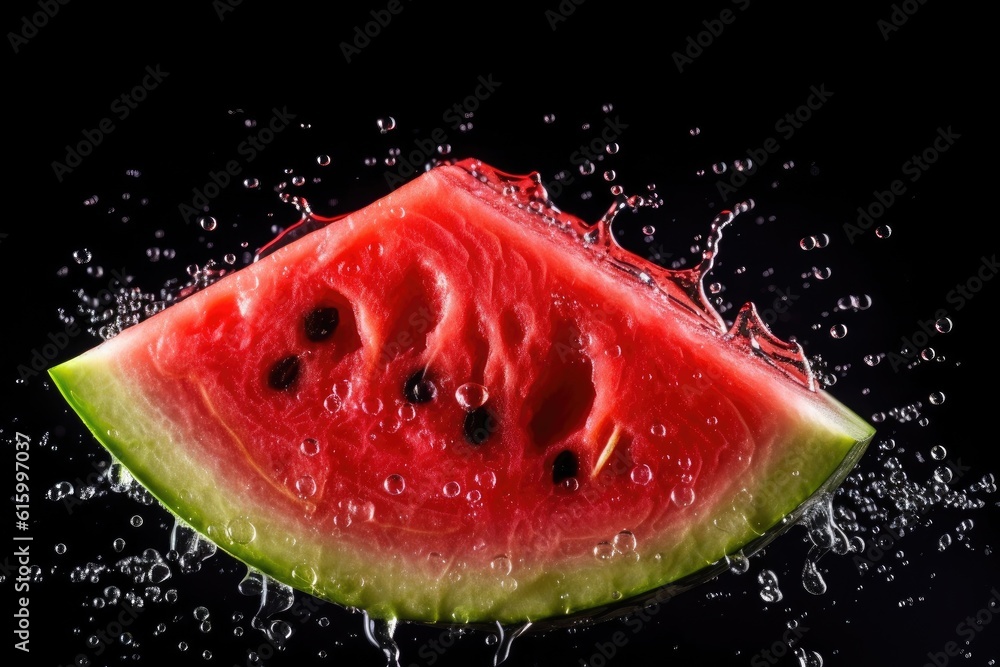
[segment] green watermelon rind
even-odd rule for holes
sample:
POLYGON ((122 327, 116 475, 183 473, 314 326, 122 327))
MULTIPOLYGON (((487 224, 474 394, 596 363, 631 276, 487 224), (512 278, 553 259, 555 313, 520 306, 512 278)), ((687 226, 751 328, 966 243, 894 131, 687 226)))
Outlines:
POLYGON ((99 348, 49 370, 58 389, 103 446, 168 510, 241 562, 281 582, 322 599, 348 607, 365 609, 370 616, 434 623, 516 623, 549 619, 569 619, 612 614, 659 594, 661 600, 724 570, 724 557, 741 551, 748 556, 786 529, 810 505, 842 482, 874 436, 873 428, 832 397, 822 392, 803 399, 811 412, 803 416, 801 429, 787 433, 787 441, 773 448, 783 456, 751 485, 739 479, 730 498, 743 502, 748 488, 753 496, 752 506, 733 507, 725 495, 715 508, 699 508, 706 520, 692 522, 693 531, 657 558, 655 545, 640 545, 637 563, 621 559, 606 563, 591 559, 573 571, 516 572, 518 587, 512 594, 491 571, 469 572, 458 582, 421 575, 396 554, 352 553, 348 548, 332 553, 321 532, 303 516, 268 504, 245 486, 220 493, 219 485, 227 480, 227 470, 205 468, 213 462, 196 460, 183 445, 185 438, 158 409, 155 397, 140 396, 112 359, 99 348), (257 532, 250 543, 242 543, 239 533, 249 522, 257 532))

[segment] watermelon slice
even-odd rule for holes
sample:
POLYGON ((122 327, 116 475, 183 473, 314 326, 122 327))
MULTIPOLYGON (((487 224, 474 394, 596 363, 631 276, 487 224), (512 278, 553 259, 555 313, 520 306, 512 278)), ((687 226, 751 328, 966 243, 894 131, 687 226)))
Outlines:
POLYGON ((537 621, 607 608, 663 590, 681 590, 741 551, 748 554, 788 526, 813 500, 842 481, 871 440, 873 428, 815 384, 800 346, 775 339, 748 304, 728 330, 701 291, 701 275, 711 264, 714 242, 700 268, 671 272, 629 254, 612 240, 606 219, 592 226, 553 207, 535 175, 513 177, 472 159, 436 167, 382 199, 335 222, 311 217, 301 224, 325 223, 245 267, 50 371, 61 393, 102 444, 172 513, 250 567, 312 595, 387 619, 456 623, 537 621))

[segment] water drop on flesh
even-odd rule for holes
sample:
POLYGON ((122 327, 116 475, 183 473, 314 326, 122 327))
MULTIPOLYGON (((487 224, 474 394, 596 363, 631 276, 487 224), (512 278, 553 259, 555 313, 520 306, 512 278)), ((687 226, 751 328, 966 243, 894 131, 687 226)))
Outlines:
POLYGON ((400 495, 405 489, 405 480, 400 474, 391 474, 384 479, 383 486, 384 490, 391 495, 400 495))
POLYGON ((480 384, 470 382, 462 384, 456 391, 455 396, 457 401, 461 407, 467 411, 471 411, 484 405, 489 397, 489 393, 486 387, 480 384))

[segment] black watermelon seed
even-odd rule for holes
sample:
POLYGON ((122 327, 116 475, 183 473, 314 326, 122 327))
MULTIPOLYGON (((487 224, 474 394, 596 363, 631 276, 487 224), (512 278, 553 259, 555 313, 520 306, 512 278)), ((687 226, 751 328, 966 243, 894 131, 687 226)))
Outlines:
POLYGON ((294 355, 285 357, 273 364, 269 372, 268 379, 269 386, 276 390, 288 390, 294 383, 298 376, 300 364, 298 357, 294 355))
POLYGON ((499 429, 499 423, 491 412, 486 408, 482 406, 467 413, 464 422, 464 430, 466 438, 470 443, 477 446, 482 444, 494 434, 499 429))
POLYGON ((339 313, 336 307, 322 307, 313 310, 306 315, 304 323, 306 337, 311 341, 317 342, 329 338, 335 331, 339 323, 339 313))
POLYGON ((567 479, 576 477, 578 472, 578 460, 576 454, 570 450, 562 450, 556 457, 553 463, 553 483, 558 484, 567 479))
POLYGON ((416 372, 407 379, 404 385, 404 394, 407 400, 411 403, 425 403, 433 400, 436 396, 437 391, 436 386, 431 380, 426 378, 426 371, 422 370, 416 372))

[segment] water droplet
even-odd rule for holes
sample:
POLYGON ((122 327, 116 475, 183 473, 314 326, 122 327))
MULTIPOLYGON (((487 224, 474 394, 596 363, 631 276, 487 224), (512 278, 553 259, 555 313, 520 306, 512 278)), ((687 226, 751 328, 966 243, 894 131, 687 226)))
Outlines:
POLYGON ((658 437, 664 437, 667 432, 665 425, 658 423, 652 426, 650 430, 651 434, 658 437))
POLYGON ((499 577, 505 577, 511 574, 513 567, 511 560, 507 555, 499 555, 491 560, 490 565, 492 571, 499 577))
POLYGON ((259 179, 251 177, 244 179, 243 184, 246 189, 254 189, 258 188, 260 184, 259 179))
POLYGON ((362 410, 367 414, 372 416, 377 415, 382 411, 383 405, 382 401, 377 398, 369 398, 362 402, 362 410))
POLYGON ((652 236, 656 232, 656 228, 652 225, 644 225, 642 229, 643 234, 647 236, 652 236))
POLYGON ((625 554, 630 554, 635 552, 637 545, 637 541, 633 533, 627 530, 623 530, 616 535, 613 540, 613 546, 618 553, 625 554))
POLYGON ((402 421, 410 421, 415 418, 416 414, 416 410, 414 406, 409 403, 399 406, 397 413, 399 417, 402 421))
POLYGON ((485 404, 489 397, 489 393, 486 387, 480 384, 470 382, 462 384, 456 391, 455 396, 457 401, 461 407, 467 411, 475 410, 485 404))
POLYGON ((216 229, 218 224, 216 219, 212 216, 201 216, 198 221, 201 227, 207 231, 212 231, 216 229))
POLYGON ((461 487, 459 483, 455 481, 452 481, 445 484, 442 490, 445 497, 451 498, 455 497, 461 493, 461 487))
POLYGON ((943 551, 947 549, 952 543, 952 538, 947 532, 939 538, 938 543, 938 550, 943 551))
POLYGON ((143 518, 138 515, 133 515, 130 520, 130 524, 134 527, 139 527, 143 525, 143 518))
POLYGON ((314 438, 305 438, 300 445, 300 450, 303 455, 312 457, 318 453, 320 448, 318 440, 314 438))
POLYGON ((379 129, 381 134, 385 134, 395 129, 396 125, 396 121, 393 117, 389 116, 384 118, 379 118, 377 121, 377 125, 379 129))
POLYGON ((630 475, 631 480, 635 483, 641 485, 646 485, 652 480, 653 474, 649 466, 645 464, 640 464, 632 468, 630 475))
POLYGON ((491 471, 485 471, 487 472, 477 473, 474 479, 477 485, 486 489, 492 489, 496 484, 496 475, 491 471))
POLYGON ((816 247, 816 238, 813 236, 808 236, 801 239, 799 243, 801 249, 806 250, 810 250, 816 247))
POLYGON ((842 339, 847 336, 848 331, 846 325, 842 324, 837 324, 832 326, 829 331, 831 336, 836 339, 842 339))
POLYGON ((331 413, 337 413, 342 409, 344 401, 340 397, 335 394, 329 394, 324 401, 324 406, 327 411, 331 413))
POLYGON ((66 545, 62 543, 57 543, 54 548, 57 554, 62 555, 66 553, 67 549, 66 545))
POLYGON ((876 236, 881 239, 886 239, 890 237, 892 233, 892 228, 888 225, 882 225, 877 227, 875 231, 876 236))
POLYGON ((680 507, 687 507, 694 503, 695 497, 695 493, 692 487, 684 485, 679 485, 674 487, 671 493, 671 499, 674 504, 680 507))
POLYGON ((113 543, 113 547, 115 551, 120 553, 124 550, 125 544, 125 540, 121 538, 116 538, 113 543))
POLYGON ((711 170, 716 174, 721 175, 727 171, 727 164, 724 162, 720 162, 712 165, 711 170))
POLYGON ((331 164, 331 160, 330 156, 325 154, 320 154, 322 155, 317 156, 317 164, 321 166, 327 166, 331 164))
POLYGON ((941 405, 945 400, 945 396, 943 392, 934 392, 929 395, 929 400, 932 405, 941 405))
POLYGON ((383 486, 385 491, 391 495, 400 495, 405 489, 405 480, 400 474, 391 474, 384 479, 383 486))
POLYGON ((931 448, 930 453, 931 457, 935 460, 939 461, 944 459, 947 454, 946 448, 940 445, 936 445, 931 448))
POLYGON ((209 611, 206 607, 202 606, 198 606, 193 610, 193 614, 194 618, 200 622, 208 619, 210 615, 209 611))
POLYGON ((73 252, 72 256, 78 264, 85 264, 91 261, 92 257, 92 252, 88 249, 84 248, 73 252))
POLYGON ((600 560, 609 560, 615 555, 615 548, 610 542, 602 541, 595 546, 593 552, 596 558, 600 560))
POLYGON ((317 484, 314 478, 309 475, 304 475, 296 480, 295 485, 299 498, 304 499, 308 498, 314 495, 317 489, 317 484))

